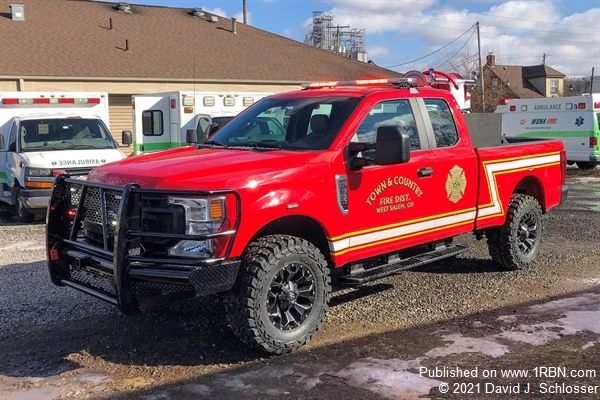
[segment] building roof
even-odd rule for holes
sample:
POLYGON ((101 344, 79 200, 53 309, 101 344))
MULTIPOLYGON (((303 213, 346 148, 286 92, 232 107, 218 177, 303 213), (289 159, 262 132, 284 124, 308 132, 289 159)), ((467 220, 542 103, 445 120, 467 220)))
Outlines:
POLYGON ((541 98, 545 97, 523 76, 524 69, 529 67, 505 65, 496 65, 492 66, 486 65, 487 68, 495 73, 501 81, 507 84, 518 98, 541 98))
POLYGON ((526 79, 537 78, 543 77, 546 78, 564 78, 566 75, 546 65, 536 65, 532 66, 523 66, 523 74, 526 79))
POLYGON ((31 77, 121 78, 165 80, 195 79, 199 81, 228 82, 298 82, 326 79, 346 80, 379 77, 401 77, 402 74, 320 49, 238 22, 236 32, 232 34, 232 20, 218 16, 218 22, 209 22, 210 18, 204 19, 190 15, 191 9, 151 6, 131 5, 131 13, 118 12, 114 7, 119 1, 109 3, 84 0, 19 0, 25 7, 25 21, 12 21, 8 0, 0 8, 0 26, 2 49, 0 60, 0 76, 31 77), (111 17, 113 29, 108 29, 111 17), (130 48, 126 52, 126 39, 130 48))

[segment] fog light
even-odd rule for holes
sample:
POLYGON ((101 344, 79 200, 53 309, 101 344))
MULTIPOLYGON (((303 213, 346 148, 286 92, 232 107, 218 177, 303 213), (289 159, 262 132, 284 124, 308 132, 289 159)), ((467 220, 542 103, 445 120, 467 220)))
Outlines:
POLYGON ((212 257, 214 253, 213 248, 213 240, 205 240, 197 241, 185 240, 179 242, 168 250, 168 254, 171 256, 183 256, 190 257, 207 258, 212 257))

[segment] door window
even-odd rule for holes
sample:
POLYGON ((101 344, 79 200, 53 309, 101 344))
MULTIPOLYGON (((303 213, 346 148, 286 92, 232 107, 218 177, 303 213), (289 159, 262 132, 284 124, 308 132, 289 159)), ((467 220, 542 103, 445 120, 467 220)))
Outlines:
POLYGON ((16 152, 16 143, 17 129, 17 125, 18 124, 14 123, 13 124, 10 131, 8 139, 7 148, 9 152, 16 152))
MULTIPOLYGON (((377 130, 380 126, 387 125, 397 125, 404 129, 409 135, 411 150, 420 150, 421 148, 413 112, 408 99, 392 100, 379 103, 372 108, 359 127, 353 140, 358 142, 371 144, 375 143, 377 130)), ((374 157, 374 150, 370 150, 363 152, 363 157, 374 157)))

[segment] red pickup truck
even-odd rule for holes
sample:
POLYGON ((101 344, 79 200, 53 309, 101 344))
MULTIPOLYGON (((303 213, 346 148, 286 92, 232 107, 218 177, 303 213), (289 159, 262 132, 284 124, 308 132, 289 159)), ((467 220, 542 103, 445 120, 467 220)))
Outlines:
MULTIPOLYGON (((332 269, 340 268, 342 284, 359 284, 465 252, 469 248, 452 243, 452 237, 471 232, 479 239, 487 238, 491 258, 507 269, 526 269, 536 260, 542 235, 542 215, 563 202, 567 196, 565 151, 560 140, 475 150, 457 102, 448 91, 419 86, 410 78, 341 82, 327 82, 305 85, 302 90, 273 95, 254 104, 198 145, 190 131, 189 146, 136 157, 97 167, 85 182, 60 174, 55 181, 47 216, 47 254, 51 281, 58 286, 68 286, 114 304, 126 315, 162 302, 189 297, 216 294, 222 296, 232 330, 241 340, 273 354, 293 352, 308 342, 322 323, 330 298, 332 269)), ((130 132, 124 132, 124 142, 130 142, 130 132)))

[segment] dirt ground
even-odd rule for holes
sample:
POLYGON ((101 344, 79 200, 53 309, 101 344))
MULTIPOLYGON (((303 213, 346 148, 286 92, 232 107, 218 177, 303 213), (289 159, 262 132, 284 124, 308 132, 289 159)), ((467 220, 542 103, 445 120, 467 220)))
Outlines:
POLYGON ((544 238, 539 261, 533 271, 503 272, 490 260, 485 243, 466 235, 456 241, 472 246, 472 251, 452 260, 406 272, 355 288, 336 287, 329 313, 323 327, 308 346, 296 354, 273 358, 243 347, 226 325, 221 305, 212 297, 169 306, 130 317, 123 316, 110 306, 66 288, 58 288, 49 282, 43 254, 43 223, 25 226, 5 220, 0 223, 0 400, 83 398, 218 398, 363 399, 385 398, 402 399, 425 398, 477 399, 486 398, 600 398, 599 394, 540 393, 550 385, 581 385, 600 385, 599 377, 534 377, 534 368, 559 367, 600 371, 600 192, 598 174, 573 171, 569 179, 569 201, 546 215, 544 238), (420 376, 421 367, 478 370, 477 378, 420 376), (482 377, 483 371, 512 370, 528 369, 528 378, 482 377), (485 393, 497 387, 485 383, 520 389, 520 393, 485 393), (453 393, 455 383, 458 389, 476 390, 480 393, 453 393), (440 384, 448 384, 450 393, 439 393, 440 384), (528 382, 530 393, 523 393, 528 382))

